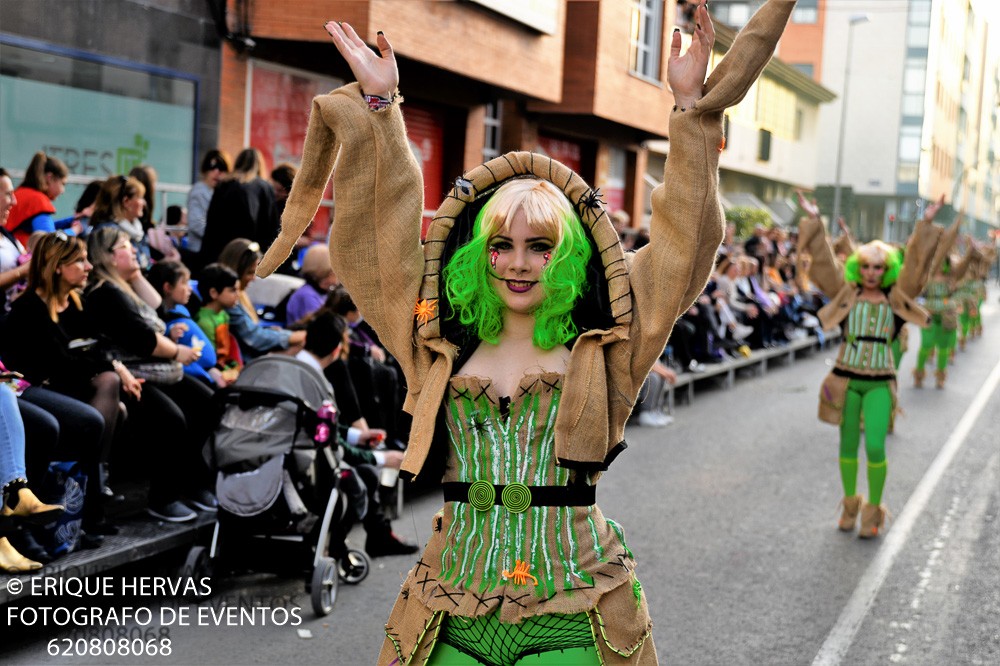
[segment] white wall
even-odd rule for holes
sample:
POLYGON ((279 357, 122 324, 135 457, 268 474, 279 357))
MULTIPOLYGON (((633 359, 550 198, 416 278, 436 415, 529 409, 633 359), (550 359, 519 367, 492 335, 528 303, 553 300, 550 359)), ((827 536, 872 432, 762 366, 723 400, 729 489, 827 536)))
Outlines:
POLYGON ((837 146, 843 96, 848 20, 852 15, 868 13, 870 21, 853 26, 853 42, 843 154, 842 184, 852 186, 857 194, 895 194, 903 70, 906 48, 906 5, 900 2, 886 3, 859 2, 855 0, 838 0, 835 11, 826 12, 822 84, 838 94, 838 98, 820 109, 817 178, 822 185, 835 183, 837 146))

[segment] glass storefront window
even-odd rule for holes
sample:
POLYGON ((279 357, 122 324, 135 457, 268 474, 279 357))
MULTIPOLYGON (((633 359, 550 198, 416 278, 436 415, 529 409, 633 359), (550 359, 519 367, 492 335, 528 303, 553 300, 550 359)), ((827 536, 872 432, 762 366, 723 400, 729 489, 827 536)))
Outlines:
MULTIPOLYGON (((183 204, 185 188, 191 185, 196 153, 195 136, 198 79, 181 73, 106 58, 0 38, 0 165, 22 172, 39 149, 64 161, 73 176, 66 192, 55 203, 58 215, 70 215, 86 182, 127 172, 139 164, 150 164, 157 170, 160 185, 181 190, 162 201, 183 204)), ((159 218, 165 211, 158 205, 155 214, 159 218)))

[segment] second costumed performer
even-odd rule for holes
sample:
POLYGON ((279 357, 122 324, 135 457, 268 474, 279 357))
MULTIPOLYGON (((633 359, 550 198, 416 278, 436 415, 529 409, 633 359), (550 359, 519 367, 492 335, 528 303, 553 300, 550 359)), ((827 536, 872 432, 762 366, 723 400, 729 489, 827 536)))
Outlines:
POLYGON ((675 319, 691 305, 706 285, 724 230, 717 190, 723 110, 742 99, 771 56, 795 2, 770 0, 750 21, 706 83, 705 76, 715 34, 706 8, 698 7, 693 43, 682 57, 680 33, 673 34, 668 74, 677 105, 670 116, 671 150, 662 185, 653 192, 650 245, 626 255, 595 191, 562 163, 528 152, 509 153, 465 173, 441 205, 421 246, 422 182, 420 170, 409 148, 396 88, 399 76, 389 42, 379 33, 377 55, 345 23, 326 26, 358 81, 314 100, 303 158, 284 213, 281 234, 260 264, 258 274, 267 275, 282 263, 314 215, 335 162, 336 214, 330 240, 333 267, 406 375, 413 426, 401 473, 444 476, 445 507, 435 517, 427 547, 408 575, 386 625, 379 664, 469 663, 512 664, 529 654, 535 663, 656 664, 647 604, 620 526, 604 517, 595 503, 595 486, 602 472, 625 447, 623 429, 645 378, 664 347, 675 319))
POLYGON ((885 440, 896 406, 896 365, 891 346, 897 334, 907 322, 923 327, 929 323, 930 315, 913 300, 922 290, 942 230, 931 222, 941 203, 930 205, 907 242, 904 263, 898 250, 881 241, 872 241, 857 248, 841 266, 836 260, 815 202, 809 202, 800 193, 799 204, 809 216, 799 224, 799 252, 811 258, 808 268, 808 277, 831 301, 817 313, 825 331, 840 326, 843 336, 833 369, 822 384, 820 395, 819 419, 840 427, 839 464, 844 495, 839 529, 850 532, 855 529, 859 512, 862 520, 858 535, 862 538, 875 538, 884 527, 887 512, 881 502, 887 471, 885 440), (869 497, 865 502, 856 490, 863 416, 869 497))

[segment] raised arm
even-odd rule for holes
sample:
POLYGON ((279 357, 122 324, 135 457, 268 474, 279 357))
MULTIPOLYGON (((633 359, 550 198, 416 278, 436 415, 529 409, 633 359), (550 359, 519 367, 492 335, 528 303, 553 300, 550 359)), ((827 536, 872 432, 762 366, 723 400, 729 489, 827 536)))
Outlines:
POLYGON ((952 273, 951 277, 954 287, 959 282, 964 279, 971 266, 976 265, 983 255, 979 250, 971 236, 968 236, 966 245, 967 250, 961 260, 952 267, 952 273))
POLYGON ((926 208, 923 216, 916 224, 906 244, 903 265, 895 286, 913 299, 922 293, 934 269, 933 258, 943 230, 938 226, 933 224, 933 219, 944 203, 943 195, 938 201, 932 203, 926 208))
POLYGON ((704 77, 714 41, 714 28, 704 4, 695 11, 695 33, 688 51, 681 56, 681 33, 674 31, 667 73, 676 103, 669 120, 670 152, 665 166, 663 183, 652 193, 652 217, 650 227, 650 243, 636 253, 629 272, 636 308, 643 316, 634 320, 633 327, 641 324, 641 342, 660 349, 645 349, 633 357, 633 368, 638 371, 660 351, 675 320, 694 302, 708 281, 724 232, 724 219, 718 195, 718 166, 720 153, 724 145, 723 110, 740 102, 768 62, 794 5, 794 0, 769 0, 740 32, 729 51, 705 82, 704 77))
POLYGON ((397 97, 393 102, 398 76, 391 46, 380 32, 377 39, 380 53, 376 55, 347 24, 330 23, 326 26, 337 48, 349 64, 358 81, 314 99, 303 154, 302 167, 295 178, 282 219, 281 233, 261 261, 258 275, 270 274, 283 262, 316 213, 324 189, 336 162, 334 180, 337 202, 330 240, 332 266, 388 349, 398 358, 408 374, 411 356, 413 309, 418 295, 423 265, 420 236, 423 201, 422 174, 409 146, 397 97), (386 105, 363 95, 376 95, 390 100, 386 105))
POLYGON ((832 297, 844 286, 845 281, 842 268, 837 261, 827 236, 825 228, 819 214, 819 208, 815 201, 808 201, 800 191, 798 197, 800 206, 807 214, 807 218, 800 223, 798 248, 800 268, 820 291, 828 297, 832 297), (802 266, 808 254, 808 266, 802 266))

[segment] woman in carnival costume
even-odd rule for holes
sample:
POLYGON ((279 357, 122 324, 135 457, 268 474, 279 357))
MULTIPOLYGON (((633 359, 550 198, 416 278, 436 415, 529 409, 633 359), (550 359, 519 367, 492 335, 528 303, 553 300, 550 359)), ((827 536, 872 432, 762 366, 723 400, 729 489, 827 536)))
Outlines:
POLYGON ((922 388, 925 375, 925 365, 934 352, 937 356, 936 361, 935 384, 938 389, 943 388, 947 377, 947 367, 957 340, 958 318, 961 302, 960 285, 971 263, 978 261, 979 253, 973 243, 963 259, 953 253, 963 216, 959 215, 951 227, 943 232, 933 259, 931 276, 923 293, 925 307, 931 316, 930 325, 921 331, 921 345, 918 351, 916 365, 913 374, 915 387, 922 388))
POLYGON ((857 248, 840 267, 836 261, 815 202, 809 202, 800 193, 799 203, 809 216, 799 226, 799 254, 809 256, 808 277, 831 301, 817 313, 825 330, 840 326, 844 333, 833 370, 824 381, 820 393, 819 419, 840 427, 839 463, 844 494, 839 529, 852 532, 861 512, 860 538, 876 537, 884 526, 886 510, 881 501, 887 470, 885 439, 895 409, 896 375, 891 343, 906 321, 924 327, 930 316, 912 299, 920 293, 940 230, 931 223, 941 203, 930 205, 907 243, 905 266, 898 250, 881 241, 873 241, 857 248), (856 491, 862 417, 864 426, 869 496, 866 502, 856 491))
POLYGON ((691 47, 682 57, 680 33, 673 34, 668 72, 676 103, 670 118, 671 149, 662 185, 653 192, 650 245, 626 255, 596 192, 566 166, 540 155, 517 151, 487 162, 460 177, 435 216, 422 247, 419 236, 423 205, 421 172, 409 148, 396 91, 398 76, 390 44, 380 32, 377 56, 347 24, 327 23, 334 42, 359 81, 314 99, 301 170, 293 183, 280 235, 259 265, 258 274, 268 275, 283 262, 314 215, 336 159, 343 165, 334 175, 338 204, 330 241, 333 268, 405 373, 413 425, 401 473, 432 476, 443 467, 445 506, 434 518, 429 543, 405 581, 388 621, 379 664, 468 663, 514 664, 527 655, 540 655, 535 663, 656 664, 647 604, 620 526, 604 518, 594 501, 596 480, 624 447, 623 428, 649 370, 662 351, 675 319, 693 303, 706 284, 724 231, 717 189, 724 109, 740 101, 769 60, 795 2, 770 0, 750 21, 706 82, 705 76, 715 34, 707 10, 701 5, 691 47))
POLYGON ((971 261, 965 278, 962 282, 956 295, 960 302, 958 337, 959 348, 964 351, 967 339, 978 337, 982 334, 982 321, 980 310, 982 304, 986 296, 986 281, 990 267, 995 257, 995 249, 988 246, 978 246, 970 236, 967 241, 970 253, 974 247, 978 250, 978 256, 971 261))

